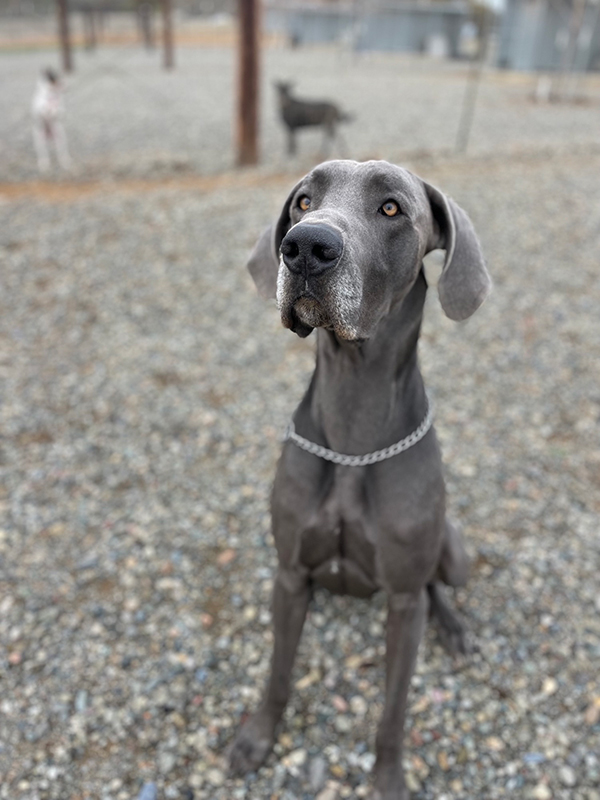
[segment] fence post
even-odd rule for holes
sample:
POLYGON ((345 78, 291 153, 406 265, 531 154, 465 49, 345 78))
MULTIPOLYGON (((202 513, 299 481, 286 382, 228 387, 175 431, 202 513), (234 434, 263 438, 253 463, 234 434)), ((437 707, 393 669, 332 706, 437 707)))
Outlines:
POLYGON ((239 0, 239 28, 238 119, 237 134, 238 166, 253 165, 258 163, 258 113, 259 91, 259 30, 260 0, 239 0))
POLYGON ((56 0, 56 4, 58 19, 58 27, 59 41, 61 52, 62 65, 63 71, 68 73, 73 71, 73 65, 68 16, 69 11, 68 6, 68 0, 56 0))
POLYGON ((174 67, 173 27, 172 24, 172 0, 161 0, 161 5, 163 17, 163 46, 164 50, 163 57, 163 67, 168 70, 174 67))

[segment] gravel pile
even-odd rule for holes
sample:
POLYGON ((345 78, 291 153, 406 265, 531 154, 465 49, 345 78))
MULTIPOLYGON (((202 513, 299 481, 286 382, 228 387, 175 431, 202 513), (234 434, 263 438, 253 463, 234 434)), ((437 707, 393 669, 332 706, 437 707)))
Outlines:
MULTIPOLYGON (((242 265, 259 230, 271 219, 294 178, 248 173, 240 187, 224 179, 210 192, 179 188, 133 193, 115 187, 81 199, 4 201, 0 206, 0 250, 3 265, 0 301, 0 445, 0 799, 5 800, 298 800, 366 797, 383 697, 384 597, 367 602, 316 593, 295 666, 295 690, 274 752, 264 769, 243 781, 227 778, 223 753, 245 713, 254 708, 267 673, 271 643, 269 603, 275 560, 269 533, 268 496, 282 431, 313 369, 313 344, 282 330, 274 307, 258 299, 242 265)), ((454 597, 477 646, 466 666, 453 665, 430 630, 423 644, 409 699, 406 767, 413 800, 477 799, 600 800, 600 398, 599 153, 591 147, 569 155, 416 159, 407 165, 442 187, 469 211, 483 240, 496 292, 472 320, 458 326, 443 317, 435 293, 430 291, 421 346, 423 370, 437 407, 436 424, 445 456, 451 514, 464 527, 473 564, 471 582, 454 597)))
MULTIPOLYGON (((188 172, 215 173, 235 165, 235 109, 236 55, 231 49, 181 47, 177 50, 177 68, 169 74, 160 68, 160 54, 136 48, 99 48, 95 53, 76 52, 76 72, 66 79, 66 125, 76 178, 84 179, 114 176, 154 176, 188 172)), ((417 151, 452 151, 455 146, 469 67, 459 62, 446 62, 399 54, 351 54, 340 49, 302 48, 296 50, 269 48, 263 54, 261 129, 263 163, 273 170, 289 170, 284 131, 279 122, 273 80, 294 80, 299 96, 334 99, 356 119, 343 127, 343 140, 337 143, 335 154, 361 158, 392 156, 400 160, 417 151)), ((578 89, 582 102, 574 104, 534 103, 531 99, 537 76, 489 71, 482 80, 469 146, 470 153, 489 153, 598 144, 598 118, 600 103, 600 78, 596 75, 582 76, 578 89)), ((3 90, 0 96, 0 180, 32 179, 37 175, 29 118, 30 101, 40 69, 58 63, 54 50, 1 54, 0 62, 3 90)), ((291 166, 301 170, 322 151, 322 133, 310 129, 299 134, 299 154, 291 166)))

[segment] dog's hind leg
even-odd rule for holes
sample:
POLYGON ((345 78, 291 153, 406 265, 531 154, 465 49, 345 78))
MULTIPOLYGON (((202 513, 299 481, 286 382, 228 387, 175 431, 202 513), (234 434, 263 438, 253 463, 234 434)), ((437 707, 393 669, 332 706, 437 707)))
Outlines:
POLYGON ((332 150, 336 132, 335 123, 331 121, 327 121, 323 123, 323 139, 320 152, 322 158, 328 157, 332 150))
POLYGON ((441 643, 448 653, 454 657, 467 654, 469 650, 465 629, 457 614, 450 606, 444 594, 443 586, 438 582, 428 584, 427 589, 430 603, 428 612, 435 622, 441 643))
POLYGON ((468 649, 464 627, 456 613, 450 606, 446 598, 440 581, 453 587, 464 586, 467 580, 468 574, 469 562, 460 530, 446 519, 443 543, 436 578, 427 588, 430 602, 430 615, 436 623, 441 642, 445 649, 453 656, 467 653, 468 649))
POLYGON ((274 649, 270 676, 263 699, 257 711, 241 728, 229 751, 229 759, 232 772, 239 774, 255 771, 264 761, 273 747, 276 727, 283 713, 289 697, 291 671, 307 611, 310 594, 309 585, 301 579, 290 581, 287 574, 279 573, 275 582, 272 608, 274 628, 274 649))
POLYGON ((442 549, 438 569, 437 577, 448 585, 455 587, 464 586, 467 582, 469 567, 469 560, 465 549, 461 531, 446 519, 442 549))
POLYGON ((346 159, 349 158, 349 150, 346 139, 339 127, 336 131, 336 138, 339 143, 338 151, 339 149, 340 158, 346 159))

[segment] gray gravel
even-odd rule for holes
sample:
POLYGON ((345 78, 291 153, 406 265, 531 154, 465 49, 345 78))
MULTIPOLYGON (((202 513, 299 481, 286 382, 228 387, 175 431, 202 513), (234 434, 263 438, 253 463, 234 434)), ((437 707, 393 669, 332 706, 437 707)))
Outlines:
MULTIPOLYGON (((295 176, 247 172, 239 188, 229 175, 215 181, 210 190, 152 184, 143 192, 118 183, 98 193, 18 199, 0 188, 2 287, 0 298, 0 373, 3 389, 0 424, 0 796, 1 800, 74 799, 334 800, 364 797, 373 761, 374 734, 382 706, 384 597, 362 602, 317 591, 294 673, 296 686, 274 754, 259 774, 242 781, 227 778, 222 754, 244 714, 255 707, 270 658, 269 599, 275 561, 269 533, 268 496, 281 434, 311 372, 314 346, 281 329, 275 308, 258 299, 241 265, 257 233, 274 213, 295 176)), ((472 579, 454 598, 479 648, 463 668, 453 664, 430 631, 422 647, 410 698, 406 766, 414 800, 490 799, 600 800, 600 459, 599 316, 600 153, 583 143, 578 150, 457 158, 413 158, 407 165, 441 186, 469 211, 482 238, 496 286, 494 295, 473 319, 459 326, 445 319, 431 291, 421 345, 423 369, 437 406, 436 423, 444 451, 452 514, 464 527, 473 561, 472 579)), ((395 143, 383 143, 378 154, 394 157, 395 143)))

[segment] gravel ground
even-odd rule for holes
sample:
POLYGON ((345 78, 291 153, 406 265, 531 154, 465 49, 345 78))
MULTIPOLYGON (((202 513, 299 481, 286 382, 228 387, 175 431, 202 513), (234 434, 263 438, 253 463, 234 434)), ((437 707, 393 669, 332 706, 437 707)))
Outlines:
MULTIPOLYGON (((160 55, 137 48, 102 47, 94 53, 76 52, 76 72, 67 78, 66 125, 76 176, 82 179, 107 176, 165 175, 174 172, 215 173, 234 166, 234 94, 236 63, 234 51, 223 48, 179 47, 177 51, 177 69, 168 74, 160 68, 160 55)), ((355 55, 334 48, 270 49, 264 51, 261 125, 263 163, 271 169, 289 170, 284 132, 278 121, 273 80, 294 79, 300 96, 335 98, 344 109, 356 115, 354 121, 343 128, 344 140, 337 143, 335 154, 361 158, 392 156, 398 161, 417 151, 451 151, 455 146, 468 70, 466 65, 398 54, 355 55)), ((586 101, 576 104, 536 104, 530 100, 536 76, 488 71, 481 85, 469 148, 471 153, 493 153, 549 147, 599 144, 600 79, 596 74, 583 77, 579 89, 586 101)), ((37 175, 29 118, 30 103, 39 70, 57 61, 53 49, 30 52, 5 52, 0 55, 0 74, 4 86, 0 97, 0 180, 32 179, 37 175)), ((301 170, 317 156, 322 147, 322 133, 310 130, 300 133, 299 154, 291 168, 301 170)))
MULTIPOLYGON (((0 414, 0 799, 5 800, 163 800, 333 800, 364 797, 373 761, 374 736, 383 701, 384 597, 367 602, 316 593, 294 672, 296 686, 274 754, 260 772, 244 781, 227 778, 222 754, 244 714, 255 707, 270 658, 269 599, 275 562, 269 531, 268 496, 282 431, 311 374, 314 344, 282 330, 274 307, 259 300, 242 265, 257 232, 273 216, 294 177, 262 173, 216 179, 210 190, 175 185, 135 192, 119 183, 95 193, 19 199, 0 190, 0 244, 3 264, 0 303, 0 370, 4 393, 0 414)), ((450 158, 414 158, 408 165, 442 187, 469 211, 482 238, 496 286, 494 295, 469 322, 457 325, 444 318, 431 291, 421 345, 422 368, 437 405, 436 423, 445 456, 451 513, 464 527, 473 564, 472 579, 454 598, 479 648, 463 668, 452 663, 431 631, 425 637, 410 695, 406 763, 413 800, 600 799, 600 460, 599 317, 600 153, 582 144, 578 151, 450 158)))

